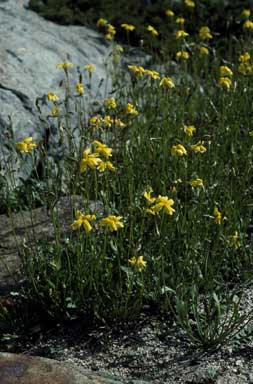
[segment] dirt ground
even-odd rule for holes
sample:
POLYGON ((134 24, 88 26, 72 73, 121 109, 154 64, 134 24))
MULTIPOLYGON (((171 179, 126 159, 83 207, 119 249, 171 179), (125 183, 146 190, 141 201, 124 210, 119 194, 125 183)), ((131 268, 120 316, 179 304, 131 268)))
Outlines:
POLYGON ((147 383, 162 384, 182 383, 193 384, 197 383, 206 384, 232 384, 253 383, 253 341, 243 340, 236 340, 214 352, 204 351, 191 344, 183 332, 173 323, 166 319, 143 313, 134 321, 111 328, 101 326, 94 330, 83 329, 81 324, 77 323, 67 328, 60 326, 53 330, 42 332, 38 329, 33 329, 33 335, 18 346, 18 352, 26 354, 52 358, 62 362, 67 362, 101 374, 105 374, 129 384, 134 383, 142 384, 147 383))

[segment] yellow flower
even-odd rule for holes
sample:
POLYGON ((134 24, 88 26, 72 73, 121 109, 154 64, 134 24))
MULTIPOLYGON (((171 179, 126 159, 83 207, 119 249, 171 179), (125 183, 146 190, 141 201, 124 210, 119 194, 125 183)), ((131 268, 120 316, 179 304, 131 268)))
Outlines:
POLYGON ((246 62, 244 62, 240 63, 239 67, 238 68, 238 72, 244 74, 244 75, 248 74, 252 74, 253 72, 253 65, 248 61, 246 62))
POLYGON ((205 56, 209 55, 209 51, 208 48, 207 48, 203 46, 202 45, 199 49, 199 51, 200 55, 205 56))
POLYGON ((193 134, 196 130, 195 126, 191 125, 184 125, 183 129, 187 136, 193 136, 193 134))
POLYGON ((152 215, 155 215, 156 213, 151 209, 153 208, 145 208, 144 212, 145 210, 145 213, 152 215))
POLYGON ((251 10, 249 9, 244 9, 242 12, 242 16, 248 18, 250 16, 251 12, 251 10))
POLYGON ((99 141, 96 140, 91 143, 96 147, 96 152, 100 155, 104 156, 107 159, 112 156, 112 149, 108 147, 107 146, 107 145, 102 143, 99 141))
POLYGON ((236 232, 235 230, 234 235, 233 235, 229 237, 229 241, 228 241, 230 246, 236 250, 237 249, 241 247, 240 237, 237 230, 236 232))
POLYGON ((129 70, 130 70, 136 75, 140 77, 141 77, 145 74, 145 70, 142 66, 128 65, 129 70))
POLYGON ((32 137, 28 137, 23 140, 24 141, 18 142, 16 144, 16 148, 21 152, 29 153, 31 151, 37 147, 37 144, 35 143, 33 143, 33 139, 32 137))
POLYGON ((197 188, 205 186, 203 184, 203 180, 201 178, 197 178, 195 179, 191 181, 190 180, 190 184, 193 188, 197 188))
POLYGON ((231 78, 230 80, 228 77, 220 77, 219 80, 219 85, 228 90, 229 90, 232 84, 231 78))
POLYGON ((174 194, 178 193, 177 192, 177 190, 176 186, 174 186, 171 188, 171 192, 174 194))
POLYGON ((100 18, 97 22, 97 24, 96 22, 97 27, 102 27, 106 26, 108 22, 107 21, 106 19, 102 18, 100 18))
POLYGON ((147 31, 149 31, 152 35, 153 36, 158 36, 159 34, 157 30, 153 27, 150 25, 147 27, 147 31))
POLYGON ((101 161, 97 169, 100 171, 98 172, 103 172, 107 169, 109 169, 111 171, 115 171, 115 168, 113 164, 109 161, 101 161))
POLYGON ((90 221, 94 221, 96 218, 96 216, 94 215, 85 215, 80 211, 78 210, 76 213, 76 218, 72 224, 71 226, 72 230, 74 230, 79 229, 82 225, 86 233, 89 233, 92 229, 92 225, 91 227, 90 221))
POLYGON ((57 116, 58 115, 60 110, 58 109, 60 108, 55 107, 51 109, 51 115, 53 116, 57 116))
POLYGON ((121 24, 121 27, 127 31, 133 31, 135 28, 135 26, 130 24, 121 24))
POLYGON ((203 141, 199 141, 197 144, 193 145, 191 145, 191 150, 196 153, 205 153, 207 150, 205 146, 204 147, 204 143, 203 141))
POLYGON ((57 68, 67 70, 69 68, 73 67, 73 63, 69 62, 63 62, 56 65, 57 68))
POLYGON ((171 149, 171 153, 173 156, 177 156, 181 157, 182 156, 187 155, 187 152, 185 148, 182 144, 176 144, 178 145, 173 145, 171 149))
POLYGON ((149 69, 145 70, 145 74, 147 75, 151 78, 155 80, 160 78, 159 74, 160 73, 154 70, 147 70, 149 69))
POLYGON ((123 50, 122 46, 121 46, 118 44, 114 46, 112 50, 113 60, 116 64, 120 59, 121 57, 121 53, 125 50, 123 50))
POLYGON ((243 63, 248 62, 251 58, 250 54, 248 52, 244 52, 246 53, 240 55, 239 58, 239 62, 243 63))
POLYGON ((87 70, 89 73, 90 74, 93 72, 96 67, 96 66, 91 64, 87 64, 82 67, 87 70))
POLYGON ((48 100, 54 102, 55 102, 59 101, 59 97, 54 93, 53 92, 49 92, 47 95, 48 100))
POLYGON ((183 30, 178 30, 176 33, 176 37, 177 39, 182 38, 189 36, 189 34, 183 30))
POLYGON ((243 25, 244 30, 245 29, 249 29, 252 30, 253 28, 253 22, 249 20, 246 20, 243 25))
POLYGON ((182 17, 178 17, 176 20, 176 23, 182 25, 184 25, 185 21, 186 20, 182 17))
POLYGON ((137 259, 137 257, 133 257, 127 261, 129 262, 129 263, 135 267, 136 267, 136 268, 138 272, 142 272, 142 270, 146 267, 147 263, 143 258, 143 256, 139 256, 137 259))
POLYGON ((213 216, 214 214, 214 220, 216 224, 220 225, 222 220, 222 214, 218 209, 216 206, 214 209, 213 216))
POLYGON ((119 54, 123 53, 124 50, 122 46, 118 44, 116 44, 113 48, 113 52, 119 54))
POLYGON ((99 158, 99 154, 97 153, 91 153, 90 149, 87 149, 83 151, 82 158, 80 164, 80 173, 82 173, 86 171, 87 167, 94 169, 99 165, 102 160, 99 158))
POLYGON ((123 123, 121 119, 117 118, 115 120, 115 126, 118 128, 123 128, 127 125, 124 123, 123 123))
POLYGON ((156 200, 156 204, 150 208, 150 209, 156 213, 162 210, 163 210, 169 215, 174 215, 172 214, 176 211, 172 208, 172 205, 174 205, 174 200, 172 199, 170 199, 166 196, 160 196, 160 194, 156 200))
POLYGON ((77 92, 79 95, 83 95, 84 94, 84 90, 83 85, 82 83, 77 83, 75 87, 77 92))
POLYGON ((135 116, 136 116, 140 113, 134 108, 133 104, 129 103, 127 103, 127 105, 125 109, 125 112, 130 115, 135 116))
POLYGON ((212 34, 211 33, 210 28, 208 26, 204 26, 200 28, 199 32, 199 36, 201 40, 208 40, 213 38, 212 34))
POLYGON ((119 216, 109 215, 108 217, 101 219, 100 223, 98 224, 102 227, 105 226, 109 231, 114 232, 112 231, 116 231, 119 229, 124 228, 124 224, 121 222, 122 218, 123 217, 119 216))
POLYGON ((107 109, 115 109, 117 106, 117 104, 114 98, 107 98, 104 100, 104 104, 107 109))
POLYGON ((90 118, 89 121, 89 125, 92 126, 93 129, 97 129, 101 127, 102 121, 101 117, 98 116, 94 116, 90 118))
POLYGON ((228 66, 220 66, 219 71, 220 69, 220 76, 223 77, 227 77, 225 76, 229 77, 233 76, 233 72, 232 71, 228 66))
POLYGON ((182 59, 186 60, 189 59, 189 53, 187 51, 181 50, 182 51, 178 51, 176 54, 176 56, 178 59, 182 59))
POLYGON ((106 39, 111 40, 113 40, 115 33, 116 35, 116 30, 114 26, 110 24, 107 24, 107 31, 106 36, 105 34, 106 39))
POLYGON ((147 187, 149 188, 143 193, 144 198, 146 199, 149 204, 150 204, 154 203, 156 199, 155 197, 151 197, 152 191, 153 193, 153 189, 151 187, 147 187))
POLYGON ((111 116, 107 115, 106 115, 103 120, 103 124, 104 123, 106 127, 111 127, 114 122, 114 120, 111 116))
POLYGON ((163 78, 162 78, 159 85, 165 87, 163 88, 168 88, 170 89, 175 87, 175 85, 173 81, 170 77, 165 77, 163 78))
POLYGON ((169 9, 165 10, 165 15, 168 17, 173 17, 175 15, 173 11, 169 9))
POLYGON ((191 8, 194 8, 195 6, 195 2, 191 0, 184 0, 185 5, 191 8))

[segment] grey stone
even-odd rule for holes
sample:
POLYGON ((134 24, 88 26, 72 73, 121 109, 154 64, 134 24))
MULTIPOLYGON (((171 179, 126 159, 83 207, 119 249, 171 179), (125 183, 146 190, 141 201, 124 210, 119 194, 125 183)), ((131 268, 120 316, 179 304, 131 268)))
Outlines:
POLYGON ((121 384, 122 382, 118 379, 109 379, 85 370, 65 364, 60 363, 53 360, 39 357, 33 357, 25 355, 21 355, 5 353, 0 353, 0 370, 1 374, 0 379, 0 384, 57 384, 121 384))
POLYGON ((249 383, 252 384, 253 382, 253 372, 249 373, 249 383))
MULTIPOLYGON (((56 93, 61 98, 64 94, 64 87, 59 87, 60 82, 64 79, 64 70, 55 68, 57 64, 64 61, 70 61, 75 65, 70 71, 73 86, 79 81, 76 66, 82 66, 86 64, 95 64, 96 68, 93 74, 92 87, 87 93, 90 101, 106 96, 111 87, 111 82, 105 65, 110 49, 101 36, 97 32, 85 27, 71 26, 61 26, 42 18, 34 12, 25 8, 23 2, 18 0, 0 1, 0 160, 5 158, 5 163, 9 163, 9 148, 3 145, 10 143, 10 131, 14 142, 21 140, 32 135, 35 141, 42 139, 45 135, 45 128, 41 122, 35 104, 36 98, 41 97, 51 91, 56 93)), ((0 168, 0 172, 7 174, 3 161, 0 168)), ((88 76, 86 75, 85 85, 88 81, 88 76)), ((31 164, 27 171, 29 175, 31 164)), ((25 176, 21 171, 22 176, 25 176)))

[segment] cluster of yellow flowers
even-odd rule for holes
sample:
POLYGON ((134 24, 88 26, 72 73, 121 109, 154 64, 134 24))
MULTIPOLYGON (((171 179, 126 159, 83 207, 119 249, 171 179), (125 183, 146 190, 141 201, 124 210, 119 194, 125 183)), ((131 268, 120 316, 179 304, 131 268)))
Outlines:
POLYGON ((248 30, 253 30, 253 23, 249 18, 251 14, 251 10, 249 9, 244 9, 242 12, 242 16, 246 19, 243 24, 243 29, 248 30))
MULTIPOLYGON (((107 40, 113 40, 116 33, 116 28, 105 19, 104 18, 100 18, 97 22, 97 27, 101 28, 105 28, 106 31, 105 36, 107 40)), ((127 33, 128 33, 135 30, 135 26, 131 24, 123 23, 121 24, 121 28, 125 29, 127 33)), ((149 25, 148 24, 147 31, 153 36, 157 36, 160 34, 159 33, 153 26, 149 25)))
POLYGON ((230 78, 233 76, 233 73, 231 69, 227 66, 220 66, 219 72, 220 71, 219 85, 220 85, 224 88, 228 90, 229 90, 232 84, 232 82, 230 78))
POLYGON ((109 128, 113 126, 113 125, 118 128, 123 128, 127 125, 119 118, 111 117, 110 115, 106 115, 103 119, 101 116, 94 116, 89 119, 89 123, 90 127, 94 130, 99 129, 103 130, 103 127, 109 128))
POLYGON ((141 66, 132 65, 128 65, 129 70, 136 76, 138 77, 142 77, 145 75, 146 75, 151 79, 156 80, 160 80, 160 81, 159 85, 165 88, 166 88, 170 89, 175 87, 175 85, 171 77, 161 77, 160 73, 157 71, 153 70, 145 69, 141 66))
MULTIPOLYGON (((171 147, 171 155, 174 156, 180 157, 185 156, 187 155, 187 151, 183 144, 176 144, 171 147)), ((194 152, 194 153, 198 153, 202 154, 206 152, 207 150, 205 146, 203 141, 199 141, 199 142, 195 144, 190 146, 190 150, 194 152)))
POLYGON ((107 40, 113 40, 116 33, 116 29, 115 28, 112 24, 108 24, 107 27, 107 28, 105 36, 107 40))
POLYGON ((115 27, 111 24, 105 19, 104 18, 100 18, 97 22, 97 27, 101 28, 105 28, 105 38, 108 40, 113 40, 116 33, 116 31, 115 27))
MULTIPOLYGON (((93 227, 90 223, 96 220, 96 215, 92 214, 84 214, 79 210, 77 210, 74 222, 70 225, 72 230, 77 230, 82 227, 87 235, 92 231, 93 227)), ((98 222, 98 226, 102 228, 103 227, 110 232, 114 232, 125 227, 122 221, 123 217, 121 216, 110 215, 103 218, 98 222)), ((138 272, 142 272, 142 270, 146 267, 147 263, 141 255, 137 257, 135 256, 128 260, 131 265, 135 267, 138 272)))
POLYGON ((103 172, 107 169, 111 171, 115 171, 115 168, 109 159, 112 155, 112 149, 108 147, 104 144, 99 141, 96 140, 92 142, 92 145, 95 146, 95 152, 92 153, 90 148, 85 149, 82 154, 82 158, 80 164, 80 173, 84 173, 87 169, 88 168, 93 169, 97 169, 100 171, 98 172, 103 172), (99 156, 101 156, 105 159, 100 159, 102 158, 99 156))
MULTIPOLYGON (((122 128, 126 127, 126 124, 116 115, 116 111, 115 111, 118 106, 116 101, 115 98, 111 97, 112 98, 106 98, 103 103, 105 107, 105 108, 109 113, 113 110, 113 114, 108 114, 103 117, 99 115, 97 115, 90 117, 89 121, 89 125, 91 129, 95 130, 99 129, 103 131, 104 128, 110 128, 113 126, 117 128, 122 128)), ((133 104, 129 103, 128 102, 124 108, 125 115, 129 116, 131 118, 135 117, 139 115, 138 111, 133 104)), ((120 107, 121 111, 122 107, 120 107)))
POLYGON ((184 38, 190 35, 184 30, 184 26, 185 20, 183 17, 179 17, 176 19, 176 23, 180 25, 180 29, 176 31, 176 37, 177 39, 184 38))
POLYGON ((51 114, 53 117, 58 116, 58 115, 60 111, 60 110, 56 105, 59 100, 59 98, 55 93, 51 92, 50 91, 47 95, 47 99, 55 104, 55 105, 51 110, 51 114))
MULTIPOLYGON (((78 210, 76 213, 76 217, 74 221, 71 225, 72 230, 76 230, 81 228, 82 226, 84 230, 87 235, 92 229, 91 222, 91 221, 95 221, 97 217, 93 214, 84 215, 82 212, 78 210)), ((99 226, 101 227, 105 227, 111 232, 116 231, 119 229, 124 228, 124 224, 122 222, 122 217, 120 216, 109 215, 99 221, 99 226)))

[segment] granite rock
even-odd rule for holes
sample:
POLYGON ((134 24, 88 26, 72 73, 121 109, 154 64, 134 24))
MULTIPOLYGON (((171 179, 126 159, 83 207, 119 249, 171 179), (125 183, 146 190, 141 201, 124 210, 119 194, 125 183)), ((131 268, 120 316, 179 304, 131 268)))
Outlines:
POLYGON ((0 379, 0 384, 58 384, 121 384, 122 382, 117 379, 112 379, 87 371, 83 370, 80 368, 71 366, 67 364, 63 364, 53 360, 39 357, 6 353, 0 353, 0 370, 1 374, 0 379))
POLYGON ((41 123, 35 103, 36 98, 46 95, 49 91, 57 93, 61 98, 64 94, 64 86, 58 87, 64 78, 64 71, 56 68, 57 64, 64 61, 71 61, 75 66, 70 70, 73 86, 78 80, 77 66, 83 66, 87 64, 95 64, 96 68, 93 74, 92 88, 88 91, 90 100, 104 97, 112 85, 105 66, 110 51, 106 42, 97 32, 83 26, 61 26, 42 18, 34 12, 26 8, 23 1, 15 0, 0 0, 0 157, 2 161, 0 165, 0 174, 4 172, 4 165, 10 161, 10 151, 9 144, 11 139, 15 142, 32 135, 35 141, 45 137, 45 126, 41 123))

